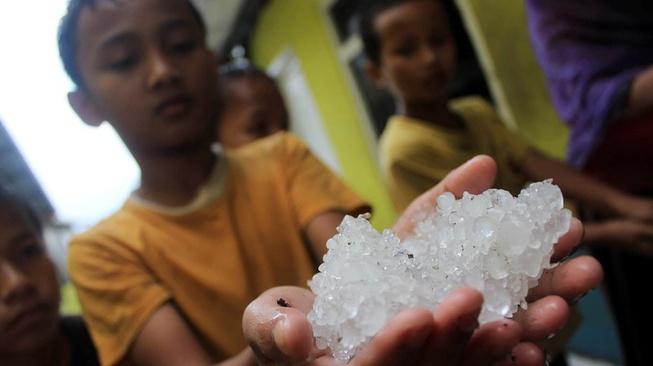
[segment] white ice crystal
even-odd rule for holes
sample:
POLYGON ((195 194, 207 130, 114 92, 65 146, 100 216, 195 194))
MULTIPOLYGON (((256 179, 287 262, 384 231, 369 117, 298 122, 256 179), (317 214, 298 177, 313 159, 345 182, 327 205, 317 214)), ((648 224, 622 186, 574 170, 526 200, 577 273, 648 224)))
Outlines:
POLYGON ((569 228, 571 212, 563 207, 563 199, 559 188, 548 180, 532 184, 515 198, 508 191, 491 189, 479 195, 466 194, 458 201, 450 192, 437 197, 437 210, 422 217, 416 226, 414 235, 401 242, 391 229, 379 234, 370 224, 365 216, 357 218, 347 216, 338 228, 338 233, 327 242, 328 251, 319 270, 309 284, 316 297, 314 305, 308 316, 319 348, 327 350, 338 360, 347 361, 369 342, 392 317, 402 310, 418 306, 435 309, 452 290, 465 286, 476 288, 484 294, 484 304, 478 320, 480 324, 510 316, 521 306, 526 307, 525 297, 529 288, 536 284, 544 269, 549 267, 554 244, 569 228))

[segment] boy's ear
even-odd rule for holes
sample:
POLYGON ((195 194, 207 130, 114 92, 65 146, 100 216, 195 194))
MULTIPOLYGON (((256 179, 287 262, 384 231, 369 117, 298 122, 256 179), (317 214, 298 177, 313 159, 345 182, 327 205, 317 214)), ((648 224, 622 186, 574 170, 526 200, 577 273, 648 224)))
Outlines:
POLYGON ((82 120, 82 121, 88 125, 96 127, 102 124, 104 121, 97 109, 92 99, 88 93, 81 89, 79 89, 68 93, 68 100, 70 105, 76 113, 82 120))
POLYGON ((364 66, 364 70, 367 75, 374 81, 377 86, 384 88, 386 85, 383 75, 380 68, 376 63, 366 59, 364 66))

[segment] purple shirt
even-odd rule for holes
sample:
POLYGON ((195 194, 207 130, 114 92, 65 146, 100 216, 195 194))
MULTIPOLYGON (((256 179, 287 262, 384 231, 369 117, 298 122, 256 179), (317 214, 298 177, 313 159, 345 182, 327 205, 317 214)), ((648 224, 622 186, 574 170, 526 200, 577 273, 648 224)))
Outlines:
POLYGON ((647 4, 650 0, 626 0, 526 0, 526 7, 529 32, 536 57, 544 73, 552 101, 561 119, 571 127, 567 156, 567 161, 574 166, 582 167, 594 149, 602 140, 606 129, 620 114, 630 85, 634 76, 653 63, 653 5, 647 4))

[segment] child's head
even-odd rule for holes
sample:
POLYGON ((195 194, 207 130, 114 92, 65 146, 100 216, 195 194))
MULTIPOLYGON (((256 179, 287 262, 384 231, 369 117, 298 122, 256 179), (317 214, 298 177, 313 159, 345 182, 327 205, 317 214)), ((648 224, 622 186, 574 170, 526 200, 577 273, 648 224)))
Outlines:
POLYGON ((190 0, 71 0, 67 13, 62 20, 59 31, 59 44, 61 57, 67 71, 79 88, 68 95, 71 106, 87 124, 98 125, 105 121, 110 122, 133 153, 174 148, 179 149, 197 145, 197 138, 213 134, 215 119, 218 114, 216 69, 217 59, 205 44, 205 25, 190 0))
POLYGON ((288 129, 288 112, 282 95, 275 80, 270 77, 265 71, 251 64, 244 64, 227 65, 221 68, 220 76, 222 99, 222 109, 220 121, 217 128, 218 140, 222 146, 231 148, 241 146, 260 138, 267 136, 279 131, 288 129))
POLYGON ((454 77, 456 49, 447 18, 447 10, 444 3, 438 0, 377 0, 365 6, 359 16, 359 30, 363 42, 364 52, 367 59, 366 71, 378 84, 389 89, 392 94, 404 104, 409 103, 429 102, 437 99, 446 98, 448 85, 454 77))
POLYGON ((47 254, 43 239, 41 222, 34 210, 26 203, 0 187, 0 359, 25 352, 45 344, 49 341, 53 340, 58 331, 59 308, 60 296, 59 283, 54 265, 47 254))

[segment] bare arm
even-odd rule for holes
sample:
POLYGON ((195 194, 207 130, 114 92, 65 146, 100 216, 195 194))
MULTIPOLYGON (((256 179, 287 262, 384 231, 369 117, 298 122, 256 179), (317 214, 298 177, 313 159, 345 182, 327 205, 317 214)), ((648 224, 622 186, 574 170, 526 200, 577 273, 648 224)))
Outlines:
MULTIPOLYGON (((172 303, 166 303, 157 310, 147 322, 137 337, 128 355, 134 364, 141 366, 200 366, 213 365, 208 354, 203 348, 199 340, 172 303)), ((221 363, 222 366, 253 365, 257 364, 250 349, 246 349, 237 356, 221 363)))
POLYGON ((623 117, 637 117, 643 114, 653 111, 653 66, 650 66, 635 77, 631 85, 623 112, 623 117))
POLYGON ((599 211, 616 216, 630 218, 644 222, 653 223, 653 201, 649 199, 639 198, 618 190, 588 176, 564 163, 548 157, 532 149, 525 158, 522 164, 522 170, 528 179, 536 181, 552 178, 554 183, 558 185, 566 198, 599 211))
POLYGON ((322 263, 323 257, 327 252, 326 242, 337 233, 337 228, 340 224, 345 216, 344 213, 337 211, 328 211, 318 214, 308 225, 306 231, 306 236, 316 263, 322 263))

